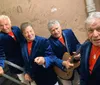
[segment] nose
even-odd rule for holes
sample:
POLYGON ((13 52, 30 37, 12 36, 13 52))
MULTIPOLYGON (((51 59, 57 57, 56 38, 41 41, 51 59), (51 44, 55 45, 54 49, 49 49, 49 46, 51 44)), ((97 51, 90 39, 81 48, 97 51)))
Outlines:
POLYGON ((5 24, 3 27, 3 29, 6 29, 7 28, 5 24))
POLYGON ((56 33, 59 31, 57 30, 53 31, 56 33))
POLYGON ((28 36, 32 35, 31 34, 31 32, 28 32, 28 36))
POLYGON ((94 30, 93 35, 95 37, 99 36, 98 35, 98 31, 96 30, 94 30))

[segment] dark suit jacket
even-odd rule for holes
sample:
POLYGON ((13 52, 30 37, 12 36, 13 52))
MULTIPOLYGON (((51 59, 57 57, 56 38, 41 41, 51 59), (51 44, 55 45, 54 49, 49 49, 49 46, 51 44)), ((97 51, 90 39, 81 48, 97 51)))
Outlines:
MULTIPOLYGON (((21 50, 20 46, 19 41, 21 37, 20 29, 16 26, 13 26, 12 28, 12 32, 13 32, 16 38, 16 41, 10 36, 8 34, 1 32, 0 33, 0 66, 4 67, 4 59, 8 59, 7 60, 12 62, 22 67, 23 67, 23 63, 24 65, 22 56, 21 52, 21 50)), ((10 66, 9 67, 11 72, 14 73, 21 73, 21 71, 18 71, 20 70, 14 68, 10 66)))
POLYGON ((89 41, 85 42, 82 46, 81 51, 81 64, 80 68, 81 66, 80 70, 81 74, 80 72, 81 77, 81 81, 80 85, 100 85, 100 56, 98 59, 93 69, 92 74, 90 74, 89 69, 89 60, 90 54, 92 43, 89 41))
MULTIPOLYGON (((77 39, 71 29, 66 29, 62 31, 62 34, 65 41, 67 41, 67 43, 66 43, 68 46, 68 48, 71 55, 73 51, 74 53, 78 48, 80 45, 79 41, 77 39)), ((51 36, 50 36, 49 40, 54 53, 55 53, 56 56, 60 59, 62 59, 64 53, 69 51, 67 50, 66 46, 63 45, 58 39, 51 36)), ((63 70, 60 64, 59 65, 60 62, 56 59, 55 61, 58 65, 59 68, 63 70)))
POLYGON ((39 56, 43 56, 47 62, 45 63, 47 64, 51 64, 53 61, 55 57, 53 53, 49 44, 48 40, 42 37, 37 36, 36 35, 32 45, 32 50, 30 56, 28 55, 27 46, 27 41, 25 41, 21 44, 22 52, 23 57, 25 62, 25 72, 29 74, 30 75, 32 79, 36 81, 37 85, 53 85, 57 82, 57 78, 56 75, 53 70, 52 67, 45 68, 41 65, 36 64, 34 61, 35 58, 39 56), (51 60, 49 59, 51 56, 51 60))

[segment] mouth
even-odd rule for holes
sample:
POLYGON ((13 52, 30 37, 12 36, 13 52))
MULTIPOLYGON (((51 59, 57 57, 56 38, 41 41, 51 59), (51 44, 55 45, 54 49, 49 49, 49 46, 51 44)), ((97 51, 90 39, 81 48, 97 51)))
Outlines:
POLYGON ((93 39, 93 41, 99 41, 100 39, 93 39))
POLYGON ((92 40, 96 43, 100 43, 100 39, 94 39, 92 40))

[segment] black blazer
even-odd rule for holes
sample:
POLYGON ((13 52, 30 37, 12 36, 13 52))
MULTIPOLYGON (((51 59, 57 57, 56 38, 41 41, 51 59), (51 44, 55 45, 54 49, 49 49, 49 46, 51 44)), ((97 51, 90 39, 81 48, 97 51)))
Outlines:
POLYGON ((89 69, 89 60, 90 54, 92 43, 89 41, 85 42, 82 46, 81 51, 81 61, 80 70, 81 80, 80 85, 100 85, 100 56, 98 59, 95 65, 94 66, 92 73, 93 74, 90 74, 89 69))
MULTIPOLYGON (((16 41, 10 36, 8 34, 1 32, 0 33, 0 66, 4 67, 4 59, 8 59, 7 60, 12 62, 22 67, 23 67, 24 62, 22 57, 21 50, 19 42, 21 37, 22 37, 20 31, 20 30, 17 26, 13 26, 12 28, 12 32, 14 33, 16 40, 16 41)), ((21 71, 18 71, 20 70, 14 68, 10 66, 9 66, 11 73, 21 73, 21 71)))

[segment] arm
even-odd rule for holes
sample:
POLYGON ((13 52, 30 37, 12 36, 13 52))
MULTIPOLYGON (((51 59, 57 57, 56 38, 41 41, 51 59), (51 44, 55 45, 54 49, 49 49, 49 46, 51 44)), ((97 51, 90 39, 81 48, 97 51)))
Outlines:
POLYGON ((5 54, 2 46, 0 42, 0 66, 3 67, 4 67, 5 54))
POLYGON ((3 48, 0 43, 0 74, 4 74, 3 68, 4 66, 5 55, 3 49, 3 48))
POLYGON ((61 69, 63 69, 65 65, 66 68, 70 68, 69 67, 74 65, 70 64, 69 59, 68 61, 64 61, 60 59, 55 56, 50 45, 48 41, 47 42, 46 40, 45 45, 40 45, 44 47, 40 47, 42 48, 45 47, 45 54, 44 52, 45 56, 44 57, 42 56, 36 57, 34 61, 39 65, 41 65, 45 66, 45 68, 49 67, 51 65, 55 65, 61 69))
POLYGON ((42 38, 40 43, 41 43, 40 47, 41 46, 40 48, 42 55, 35 58, 34 60, 37 64, 42 65, 46 66, 44 67, 47 68, 52 65, 54 64, 54 59, 55 61, 56 57, 53 52, 48 40, 43 38, 42 38), (44 45, 44 43, 45 43, 45 44, 44 45))
POLYGON ((52 65, 55 65, 61 68, 62 68, 62 60, 57 58, 52 50, 51 46, 49 42, 50 41, 46 39, 45 42, 46 43, 44 47, 45 47, 44 60, 45 58, 45 68, 46 68, 52 65))

